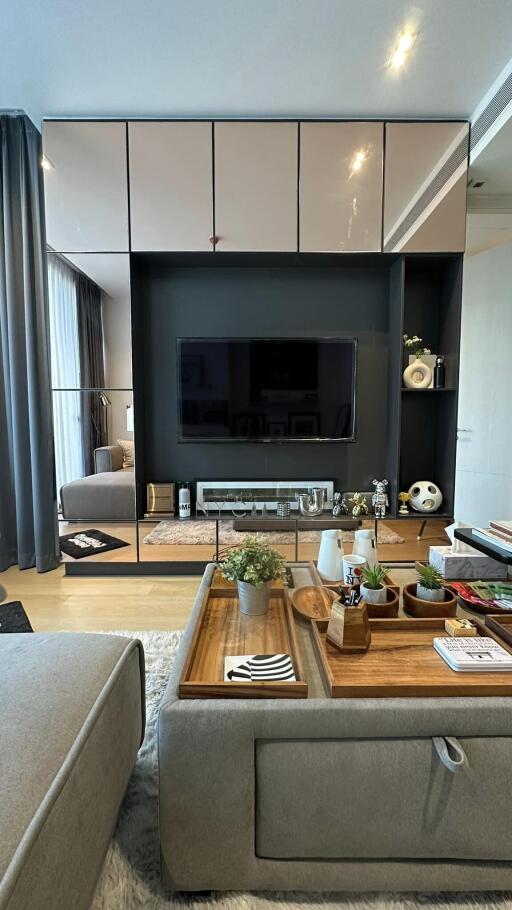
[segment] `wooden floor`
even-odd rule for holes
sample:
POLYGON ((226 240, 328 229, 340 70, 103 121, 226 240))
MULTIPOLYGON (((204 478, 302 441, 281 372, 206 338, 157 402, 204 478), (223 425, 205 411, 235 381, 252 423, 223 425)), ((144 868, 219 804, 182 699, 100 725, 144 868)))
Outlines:
MULTIPOLYGON (((5 589, 4 600, 21 600, 35 631, 179 630, 186 626, 200 578, 196 576, 86 578, 66 577, 62 566, 54 571, 39 575, 33 569, 21 571, 15 566, 0 575, 0 587, 5 589)), ((428 557, 428 547, 434 543, 446 543, 439 522, 429 524, 422 540, 416 541, 418 525, 413 521, 400 523, 389 522, 390 526, 405 538, 405 544, 379 547, 379 559, 384 563, 389 560, 413 561, 428 557)), ((391 575, 401 584, 413 579, 410 570, 394 570, 391 575)))

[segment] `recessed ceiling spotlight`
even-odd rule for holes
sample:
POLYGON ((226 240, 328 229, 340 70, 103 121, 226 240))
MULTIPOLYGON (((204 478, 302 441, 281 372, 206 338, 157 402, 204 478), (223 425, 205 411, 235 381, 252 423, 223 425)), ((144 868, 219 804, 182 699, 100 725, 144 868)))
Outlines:
POLYGON ((395 69, 401 68, 405 63, 409 55, 415 44, 418 34, 408 28, 400 34, 390 59, 390 66, 395 69))
POLYGON ((45 170, 50 170, 55 168, 54 164, 51 161, 47 156, 43 154, 41 160, 41 167, 45 170))

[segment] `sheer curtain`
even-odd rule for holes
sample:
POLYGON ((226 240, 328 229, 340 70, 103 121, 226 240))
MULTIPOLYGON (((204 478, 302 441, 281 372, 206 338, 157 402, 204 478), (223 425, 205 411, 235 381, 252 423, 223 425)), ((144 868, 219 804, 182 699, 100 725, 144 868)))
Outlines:
POLYGON ((54 427, 57 496, 60 503, 60 490, 62 485, 85 475, 85 463, 83 442, 80 383, 80 364, 76 280, 74 272, 55 255, 48 255, 48 277, 51 353, 51 376, 53 389, 69 389, 78 391, 53 391, 54 427))

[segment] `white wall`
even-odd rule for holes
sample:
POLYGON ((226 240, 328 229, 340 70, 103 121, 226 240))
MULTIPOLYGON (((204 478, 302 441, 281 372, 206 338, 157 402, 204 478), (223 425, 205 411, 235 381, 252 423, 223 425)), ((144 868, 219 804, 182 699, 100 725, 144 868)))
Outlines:
MULTIPOLYGON (((129 299, 113 299, 102 292, 102 305, 104 344, 105 382, 107 389, 132 389, 130 303, 129 299)), ((133 433, 126 430, 126 406, 132 403, 133 396, 131 391, 107 393, 111 404, 108 416, 109 434, 109 444, 115 444, 117 439, 133 439, 133 433)))
POLYGON ((464 268, 460 382, 455 509, 455 518, 479 526, 486 526, 491 518, 512 518, 512 242, 466 257, 464 268))

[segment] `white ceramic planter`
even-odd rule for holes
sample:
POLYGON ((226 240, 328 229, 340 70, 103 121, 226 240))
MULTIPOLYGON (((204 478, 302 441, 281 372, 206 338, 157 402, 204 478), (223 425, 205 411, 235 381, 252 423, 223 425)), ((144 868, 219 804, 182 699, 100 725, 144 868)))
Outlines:
POLYGON ((262 586, 258 588, 251 584, 243 581, 238 581, 237 583, 240 611, 247 615, 261 615, 267 612, 270 597, 271 587, 271 581, 264 582, 262 586))
POLYGON ((417 598, 428 601, 435 602, 443 602, 445 599, 445 591, 444 587, 439 589, 433 589, 427 588, 418 583, 417 585, 416 594, 417 598))
POLYGON ((360 588, 363 599, 368 603, 375 604, 383 604, 387 603, 387 588, 383 586, 378 589, 372 589, 368 588, 362 583, 360 588))

